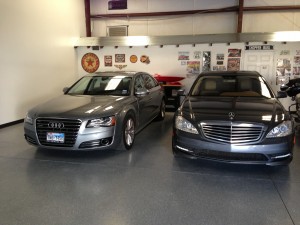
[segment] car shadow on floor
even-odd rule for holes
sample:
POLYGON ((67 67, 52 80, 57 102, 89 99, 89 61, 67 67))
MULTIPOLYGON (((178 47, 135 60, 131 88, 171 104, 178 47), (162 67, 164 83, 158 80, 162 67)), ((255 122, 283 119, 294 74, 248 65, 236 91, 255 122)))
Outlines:
POLYGON ((61 161, 67 162, 86 163, 95 163, 101 161, 101 162, 106 161, 108 161, 113 158, 115 159, 122 158, 128 158, 129 156, 127 151, 110 150, 90 151, 78 151, 62 150, 58 150, 46 149, 38 148, 36 151, 34 158, 40 160, 61 161))

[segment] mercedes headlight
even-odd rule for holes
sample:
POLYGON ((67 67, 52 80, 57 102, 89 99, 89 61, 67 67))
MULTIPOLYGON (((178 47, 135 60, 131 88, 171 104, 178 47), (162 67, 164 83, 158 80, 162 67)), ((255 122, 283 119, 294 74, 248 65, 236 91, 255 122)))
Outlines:
POLYGON ((176 116, 175 121, 175 125, 176 129, 178 129, 189 133, 198 134, 198 132, 196 128, 187 120, 181 116, 176 116))
POLYGON ((274 128, 267 134, 267 138, 282 137, 284 137, 290 135, 292 132, 292 122, 290 121, 285 121, 283 122, 274 128))
POLYGON ((87 128, 91 128, 106 127, 113 126, 117 123, 116 122, 115 116, 112 116, 108 117, 104 117, 102 118, 89 120, 86 126, 87 128))
POLYGON ((32 125, 33 123, 33 118, 28 115, 30 114, 27 114, 24 120, 24 122, 32 125))

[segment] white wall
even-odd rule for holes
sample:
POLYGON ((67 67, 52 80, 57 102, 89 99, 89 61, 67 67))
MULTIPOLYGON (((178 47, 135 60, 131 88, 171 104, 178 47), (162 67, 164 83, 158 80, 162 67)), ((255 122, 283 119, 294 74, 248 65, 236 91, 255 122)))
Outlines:
MULTIPOLYGON (((178 47, 174 45, 167 45, 162 47, 158 46, 140 47, 120 47, 116 48, 112 47, 107 47, 97 50, 92 50, 92 48, 82 47, 77 47, 78 63, 78 73, 80 77, 88 73, 82 69, 81 60, 85 53, 93 53, 97 55, 100 61, 100 65, 97 71, 120 71, 114 65, 126 65, 126 67, 121 70, 126 71, 144 71, 153 75, 158 74, 165 76, 180 76, 185 78, 182 83, 187 91, 199 73, 191 74, 187 71, 187 61, 200 61, 200 73, 203 68, 203 62, 202 58, 204 50, 211 52, 211 71, 217 64, 217 54, 224 54, 223 66, 227 69, 229 49, 241 49, 240 66, 240 70, 246 69, 244 66, 244 60, 247 60, 244 56, 246 52, 262 53, 266 50, 245 50, 245 43, 232 43, 229 45, 225 44, 214 44, 211 46, 207 44, 198 44, 194 46, 190 45, 181 45, 178 47), (135 55, 139 58, 143 55, 149 56, 150 64, 143 63, 139 60, 135 63, 130 62, 130 55, 135 55), (125 54, 125 63, 115 63, 115 54, 125 54), (188 60, 178 60, 179 52, 188 52, 190 59, 188 60), (107 55, 112 56, 112 66, 105 66, 104 57, 107 55), (197 50, 201 52, 200 59, 195 59, 194 54, 197 50)), ((274 91, 276 92, 280 89, 280 85, 276 83, 276 77, 277 59, 288 59, 291 64, 291 72, 287 79, 293 79, 293 67, 295 66, 300 67, 294 61, 295 56, 300 57, 300 44, 292 42, 284 44, 279 42, 269 42, 266 44, 274 46, 274 50, 268 51, 273 57, 273 61, 267 63, 270 68, 269 73, 265 77, 271 85, 274 91)), ((281 100, 287 110, 291 102, 290 98, 281 100)), ((263 45, 263 43, 248 43, 251 45, 263 45)))
MULTIPOLYGON (((92 36, 98 37, 102 36, 106 36, 106 26, 128 25, 128 32, 130 36, 140 36, 144 35, 149 36, 165 35, 206 34, 231 33, 235 33, 237 25, 237 14, 233 12, 228 13, 201 14, 193 15, 188 15, 164 17, 132 18, 102 19, 92 20, 92 36)), ((177 11, 193 10, 212 9, 218 9, 226 7, 235 6, 238 4, 238 0, 148 0, 127 0, 128 10, 108 10, 108 0, 91 0, 91 14, 107 14, 130 13, 135 13, 139 12, 143 13, 152 12, 177 11)), ((263 32, 288 31, 293 31, 300 30, 300 15, 299 10, 295 11, 272 11, 244 12, 243 27, 243 32, 263 32)), ((300 0, 249 0, 245 2, 245 7, 257 6, 300 5, 300 0)))
POLYGON ((0 88, 1 92, 0 97, 0 125, 24 118, 27 110, 38 103, 61 93, 62 88, 72 82, 77 78, 77 59, 75 50, 73 40, 81 36, 85 36, 85 25, 84 4, 84 0, 45 0, 41 1, 37 0, 24 0, 10 1, 0 0, 0 29, 1 33, 0 38, 0 88))

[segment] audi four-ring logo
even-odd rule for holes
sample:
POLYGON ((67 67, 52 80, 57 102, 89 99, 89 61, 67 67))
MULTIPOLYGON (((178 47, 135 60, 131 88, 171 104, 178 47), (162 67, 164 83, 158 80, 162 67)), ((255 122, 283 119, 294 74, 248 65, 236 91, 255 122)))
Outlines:
POLYGON ((229 112, 228 114, 230 119, 233 120, 235 116, 235 113, 233 112, 229 112))
POLYGON ((64 123, 56 122, 49 122, 48 125, 49 128, 58 128, 59 129, 64 128, 64 123))

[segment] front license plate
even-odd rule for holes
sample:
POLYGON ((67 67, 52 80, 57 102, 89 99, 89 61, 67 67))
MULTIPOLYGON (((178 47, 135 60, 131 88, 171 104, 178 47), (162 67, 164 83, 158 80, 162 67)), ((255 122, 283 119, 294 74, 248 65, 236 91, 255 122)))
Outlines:
POLYGON ((172 89, 172 94, 173 98, 175 96, 177 96, 178 91, 174 89, 172 89))
POLYGON ((65 137, 64 133, 59 133, 47 132, 47 142, 60 143, 64 143, 65 139, 65 137))

